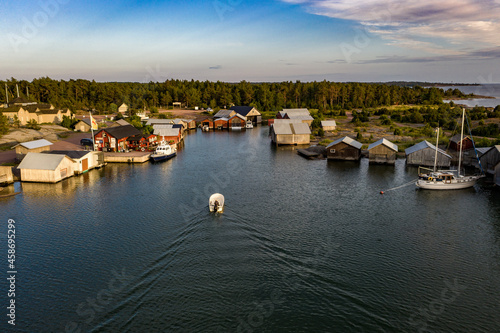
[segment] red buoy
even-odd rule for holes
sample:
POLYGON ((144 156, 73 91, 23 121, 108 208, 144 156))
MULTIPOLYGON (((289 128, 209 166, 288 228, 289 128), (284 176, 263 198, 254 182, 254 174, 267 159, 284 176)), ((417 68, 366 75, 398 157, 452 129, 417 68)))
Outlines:
POLYGON ((380 194, 384 194, 384 191, 380 191, 380 194))

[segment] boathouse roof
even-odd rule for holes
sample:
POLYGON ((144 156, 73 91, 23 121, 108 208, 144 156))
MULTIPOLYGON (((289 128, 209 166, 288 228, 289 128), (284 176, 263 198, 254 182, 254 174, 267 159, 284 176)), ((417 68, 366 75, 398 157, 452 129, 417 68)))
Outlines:
POLYGON ((334 141, 327 146, 327 148, 338 144, 342 142, 353 147, 357 149, 361 149, 362 148, 362 144, 359 142, 347 136, 345 136, 334 141))
POLYGON ((125 120, 123 119, 119 119, 121 120, 117 120, 116 123, 121 126, 126 126, 131 124, 129 123, 125 120))
MULTIPOLYGON (((408 155, 421 150, 428 148, 435 150, 436 148, 434 145, 429 142, 425 140, 421 142, 410 147, 405 150, 405 154, 408 155)), ((448 155, 446 152, 441 149, 438 148, 438 152, 444 155, 449 158, 452 158, 452 156, 448 155)))
POLYGON ((173 119, 152 119, 150 118, 146 123, 146 125, 163 124, 171 124, 173 123, 173 119))
POLYGON ((124 126, 120 126, 102 129, 98 132, 96 134, 101 132, 103 131, 114 137, 118 139, 120 139, 135 135, 142 133, 141 132, 131 125, 128 125, 124 126))
POLYGON ((17 168, 22 169, 26 169, 49 170, 55 170, 59 166, 63 159, 68 158, 65 154, 55 154, 37 153, 29 152, 24 158, 17 168))
POLYGON ((65 155, 72 159, 73 159, 77 160, 82 158, 91 153, 91 151, 85 151, 67 150, 55 150, 51 151, 47 151, 42 153, 47 154, 65 155))
POLYGON ((398 150, 398 146, 395 144, 384 138, 373 143, 368 146, 368 150, 370 150, 380 145, 383 145, 390 149, 391 149, 397 152, 398 150))
POLYGON ((41 140, 37 140, 26 142, 20 143, 17 145, 15 146, 22 146, 28 149, 35 149, 54 144, 49 141, 44 139, 39 139, 41 140))
MULTIPOLYGON (((450 140, 450 142, 459 143, 460 141, 461 135, 459 134, 457 134, 453 136, 450 140)), ((463 140, 467 140, 465 139, 471 140, 469 136, 465 135, 464 134, 463 140)))
POLYGON ((336 126, 336 121, 334 120, 325 120, 321 121, 321 123, 322 127, 335 126, 336 126))
POLYGON ((232 110, 243 116, 248 116, 246 115, 250 112, 255 108, 251 106, 233 106, 229 109, 232 110))
POLYGON ((219 110, 214 116, 215 118, 230 117, 236 111, 229 109, 222 109, 224 110, 219 110))
POLYGON ((165 128, 157 129, 155 130, 155 134, 159 136, 178 136, 180 131, 179 132, 179 128, 175 128, 173 127, 171 128, 165 128))

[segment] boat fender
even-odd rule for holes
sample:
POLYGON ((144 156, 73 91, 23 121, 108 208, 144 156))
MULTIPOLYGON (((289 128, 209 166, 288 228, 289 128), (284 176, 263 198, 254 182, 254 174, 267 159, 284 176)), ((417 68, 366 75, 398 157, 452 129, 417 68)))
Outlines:
POLYGON ((428 179, 429 181, 433 181, 433 177, 429 177, 428 179))
POLYGON ((144 146, 143 148, 142 146, 141 151, 144 152, 145 150, 144 146))

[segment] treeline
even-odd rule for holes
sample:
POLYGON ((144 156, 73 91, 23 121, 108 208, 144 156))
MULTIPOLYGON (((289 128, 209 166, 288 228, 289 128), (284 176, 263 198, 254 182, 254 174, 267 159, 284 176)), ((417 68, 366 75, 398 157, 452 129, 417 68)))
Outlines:
MULTIPOLYGON (((17 96, 16 83, 21 95, 35 101, 52 104, 58 107, 67 107, 74 111, 81 109, 94 109, 99 113, 114 112, 121 103, 126 103, 132 109, 154 108, 171 106, 173 102, 180 102, 187 107, 213 108, 212 109, 228 107, 232 105, 251 105, 262 111, 276 111, 286 108, 309 108, 323 110, 349 110, 355 108, 368 108, 393 105, 410 104, 424 105, 429 104, 441 104, 444 96, 450 94, 438 88, 410 87, 380 83, 344 83, 323 81, 319 82, 305 82, 251 83, 244 81, 238 83, 186 80, 168 80, 164 82, 139 83, 135 82, 98 82, 86 80, 55 80, 45 77, 30 81, 12 79, 0 82, 3 88, 7 82, 9 101, 17 96)), ((0 89, 0 101, 6 101, 6 89, 0 89)))

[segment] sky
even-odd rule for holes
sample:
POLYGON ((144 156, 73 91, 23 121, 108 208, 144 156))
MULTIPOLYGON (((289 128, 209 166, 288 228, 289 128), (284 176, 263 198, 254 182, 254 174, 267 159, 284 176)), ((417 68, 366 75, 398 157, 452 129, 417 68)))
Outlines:
POLYGON ((0 0, 0 78, 32 79, 46 76, 56 79, 86 79, 100 81, 160 82, 170 78, 234 82, 245 80, 250 82, 303 81, 357 81, 361 82, 406 81, 481 83, 500 83, 500 0, 429 0, 411 1, 389 0, 284 0, 133 1, 55 0, 23 1, 0 0))

